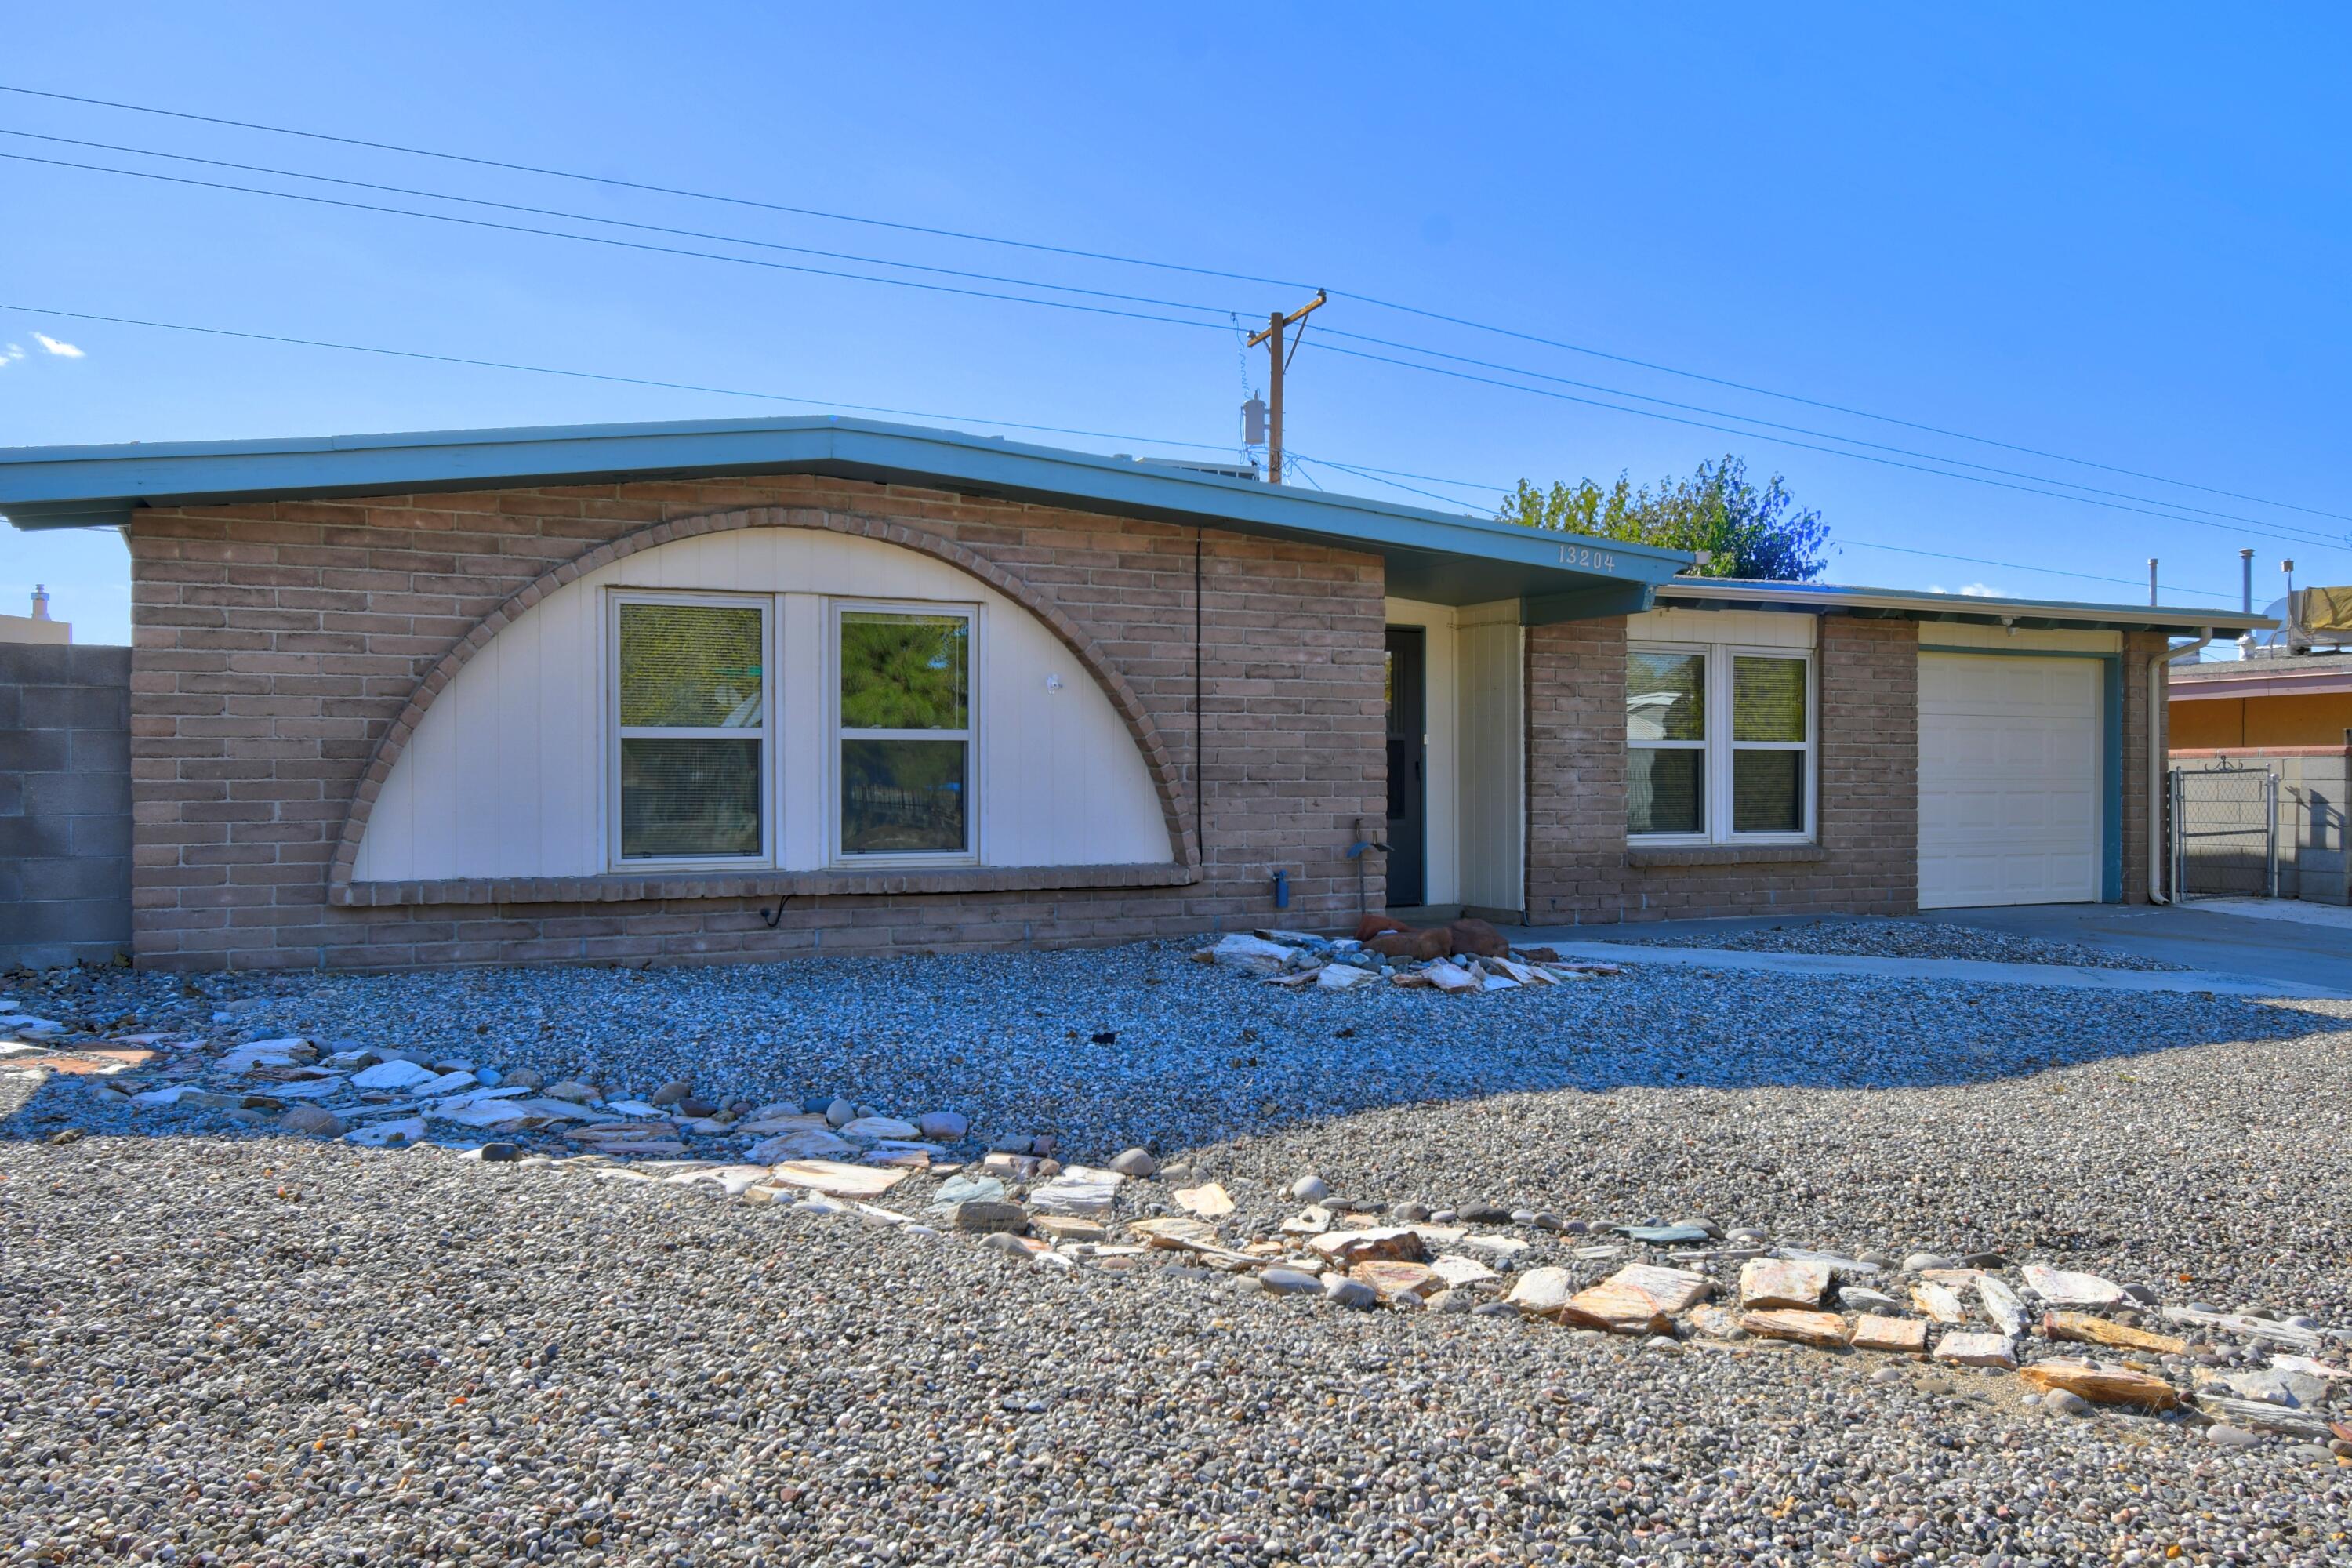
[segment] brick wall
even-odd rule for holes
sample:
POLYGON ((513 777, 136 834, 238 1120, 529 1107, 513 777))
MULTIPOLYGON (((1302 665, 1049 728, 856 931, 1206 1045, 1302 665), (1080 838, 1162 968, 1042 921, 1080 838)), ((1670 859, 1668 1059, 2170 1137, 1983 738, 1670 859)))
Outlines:
POLYGON ((1819 653, 1819 849, 1708 847, 1673 855, 1694 864, 1632 864, 1625 840, 1627 780, 1624 750, 1625 628, 1622 620, 1604 619, 1530 629, 1527 641, 1528 842, 1527 917, 1533 925, 1594 923, 1778 912, 1903 913, 1916 907, 1917 635, 1911 622, 1823 616, 1819 653))
POLYGON ((128 647, 0 643, 0 970, 110 961, 131 948, 131 803, 129 781, 129 689, 132 653, 128 647))
POLYGON ((138 962, 158 967, 383 966, 513 961, 787 957, 804 953, 1130 940, 1271 920, 1270 868, 1291 872, 1294 922, 1329 926, 1354 919, 1353 822, 1383 809, 1382 573, 1377 557, 1207 531, 1201 538, 1204 745, 1193 749, 1194 530, 928 491, 795 476, 142 510, 131 529, 136 646, 131 676, 134 928, 138 962), (664 521, 764 506, 834 509, 896 520, 950 540, 1026 584, 1092 637, 1139 697, 1178 766, 1183 811, 1206 789, 1202 880, 1169 889, 795 899, 771 932, 753 897, 581 903, 331 906, 326 883, 335 843, 368 760, 428 670, 513 593, 601 544, 664 521))

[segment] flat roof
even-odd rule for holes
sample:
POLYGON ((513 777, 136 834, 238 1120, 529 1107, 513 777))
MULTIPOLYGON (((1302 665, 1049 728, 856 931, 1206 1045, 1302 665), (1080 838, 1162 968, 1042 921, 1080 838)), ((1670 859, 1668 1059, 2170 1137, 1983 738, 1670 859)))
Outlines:
POLYGON ((1706 609, 1744 608, 2010 626, 2033 629, 2104 629, 2232 637, 2244 630, 2275 626, 2272 618, 2236 611, 2010 598, 1853 586, 1687 576, 1659 587, 1658 605, 1706 609))
POLYGON ((1536 530, 1496 521, 1200 471, 1159 459, 1105 457, 969 434, 838 416, 449 431, 212 442, 0 448, 0 510, 19 530, 131 525, 138 508, 794 472, 922 487, 1360 550, 1383 558, 1391 594, 1454 605, 1518 598, 1563 615, 1645 608, 1653 588, 1696 561, 1688 552, 1536 530))
POLYGON ((2199 700, 2271 696, 2325 695, 2352 692, 2352 653, 2268 656, 2179 667, 2170 671, 2168 689, 2174 700, 2199 700))
POLYGON ((0 448, 0 510, 18 530, 131 526, 141 507, 218 505, 268 500, 792 473, 900 484, 1363 551, 1383 559, 1391 595, 1453 605, 1519 599, 1527 625, 1642 611, 1655 603, 2002 624, 2231 635, 2276 623, 2242 613, 2032 600, 1675 575, 1696 563, 1691 553, 1210 472, 1167 459, 1102 456, 965 433, 835 416, 529 427, 223 441, 0 448))

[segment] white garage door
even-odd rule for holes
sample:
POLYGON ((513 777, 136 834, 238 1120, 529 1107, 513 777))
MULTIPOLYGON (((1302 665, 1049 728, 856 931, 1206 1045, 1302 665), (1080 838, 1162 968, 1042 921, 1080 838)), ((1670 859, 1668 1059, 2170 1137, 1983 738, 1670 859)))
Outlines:
POLYGON ((1922 653, 1920 658, 1919 902, 1924 909, 2095 900, 2101 896, 2101 661, 2089 658, 2043 658, 1922 653))

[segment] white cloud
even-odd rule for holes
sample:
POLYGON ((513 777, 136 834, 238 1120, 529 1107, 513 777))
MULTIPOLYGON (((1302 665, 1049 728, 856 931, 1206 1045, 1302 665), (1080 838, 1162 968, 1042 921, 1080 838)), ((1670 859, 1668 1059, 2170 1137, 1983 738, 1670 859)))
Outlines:
POLYGON ((1939 584, 1931 585, 1930 592, 1938 594, 1954 593, 1967 596, 1997 597, 2004 596, 2002 591, 1981 582, 1967 584, 1956 589, 1949 589, 1939 584))
POLYGON ((37 331, 33 335, 45 350, 53 356, 78 358, 86 357, 83 350, 76 345, 55 339, 37 331))

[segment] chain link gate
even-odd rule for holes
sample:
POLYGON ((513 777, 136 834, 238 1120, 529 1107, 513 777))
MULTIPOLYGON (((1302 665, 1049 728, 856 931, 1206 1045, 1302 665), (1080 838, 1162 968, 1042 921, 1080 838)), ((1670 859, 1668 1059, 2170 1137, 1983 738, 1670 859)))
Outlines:
POLYGON ((2223 767, 2209 769, 2173 769, 2170 775, 2170 822, 2174 898, 2178 902, 2208 898, 2276 898, 2278 889, 2278 780, 2270 769, 2223 767))

